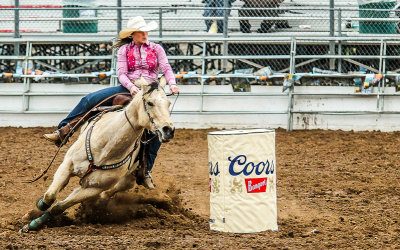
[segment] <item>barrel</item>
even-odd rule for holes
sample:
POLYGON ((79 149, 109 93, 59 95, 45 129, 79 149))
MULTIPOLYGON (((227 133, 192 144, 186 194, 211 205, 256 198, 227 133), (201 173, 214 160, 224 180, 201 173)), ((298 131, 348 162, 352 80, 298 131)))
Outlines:
POLYGON ((238 233, 251 233, 260 232, 268 230, 278 231, 277 214, 276 183, 275 131, 266 129, 247 129, 245 130, 228 130, 209 132, 207 136, 208 143, 209 163, 210 218, 210 229, 216 231, 238 233))

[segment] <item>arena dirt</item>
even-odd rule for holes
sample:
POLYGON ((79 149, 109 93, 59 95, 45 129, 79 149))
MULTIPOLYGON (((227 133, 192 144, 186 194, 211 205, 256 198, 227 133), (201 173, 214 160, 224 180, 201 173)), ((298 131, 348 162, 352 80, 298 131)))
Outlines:
MULTIPOLYGON (((117 195, 104 207, 93 207, 89 204, 73 206, 62 216, 41 231, 27 234, 17 233, 23 225, 22 216, 31 210, 52 180, 52 175, 63 157, 58 157, 55 165, 44 178, 33 184, 24 184, 20 182, 39 174, 47 166, 57 149, 41 137, 43 133, 52 131, 52 128, 0 128, 0 248, 14 249, 33 248, 64 249, 79 249, 83 248, 98 249, 176 248, 227 249, 273 248, 286 249, 311 248, 400 248, 400 167, 400 133, 324 131, 320 130, 287 132, 280 129, 276 131, 278 211, 279 232, 265 232, 253 234, 240 234, 210 232, 208 223, 209 213, 207 135, 208 130, 177 130, 175 139, 161 148, 153 173, 157 189, 150 192, 141 187, 117 195)), ((60 195, 60 199, 66 196, 78 182, 74 179, 60 195)))

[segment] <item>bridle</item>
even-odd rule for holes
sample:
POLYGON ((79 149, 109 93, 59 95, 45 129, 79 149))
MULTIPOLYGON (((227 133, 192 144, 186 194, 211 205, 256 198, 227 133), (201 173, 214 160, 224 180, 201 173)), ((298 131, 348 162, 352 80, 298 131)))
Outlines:
MULTIPOLYGON (((149 120, 152 125, 156 130, 156 131, 160 132, 156 125, 155 125, 153 117, 151 117, 149 110, 148 104, 146 102, 143 95, 151 93, 151 91, 148 92, 143 94, 142 97, 143 104, 145 108, 145 112, 147 113, 149 120)), ((155 138, 157 137, 157 134, 154 134, 154 136, 147 140, 143 141, 141 137, 139 138, 140 142, 146 145, 155 138)), ((126 112, 126 109, 124 109, 124 115, 132 129, 135 131, 135 129, 133 125, 129 119, 126 112)), ((177 100, 179 96, 179 92, 178 91, 177 97, 174 102, 170 111, 170 115, 172 112, 174 107, 177 100)), ((166 94, 166 96, 171 96, 174 94, 166 94)), ((162 90, 165 92, 165 91, 163 88, 162 90)))

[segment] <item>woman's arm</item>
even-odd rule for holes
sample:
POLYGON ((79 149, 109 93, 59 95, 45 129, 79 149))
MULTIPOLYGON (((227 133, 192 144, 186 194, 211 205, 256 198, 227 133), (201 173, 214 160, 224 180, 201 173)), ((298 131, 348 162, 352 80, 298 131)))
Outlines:
POLYGON ((126 50, 127 45, 124 45, 120 47, 118 51, 118 60, 117 64, 118 72, 118 78, 120 82, 124 87, 130 91, 133 86, 134 86, 132 82, 129 79, 127 75, 128 73, 128 68, 126 50))
POLYGON ((175 76, 169 63, 165 52, 163 48, 160 45, 156 44, 155 49, 157 56, 158 63, 160 68, 162 72, 166 78, 167 82, 170 86, 172 85, 176 85, 176 83, 175 76))

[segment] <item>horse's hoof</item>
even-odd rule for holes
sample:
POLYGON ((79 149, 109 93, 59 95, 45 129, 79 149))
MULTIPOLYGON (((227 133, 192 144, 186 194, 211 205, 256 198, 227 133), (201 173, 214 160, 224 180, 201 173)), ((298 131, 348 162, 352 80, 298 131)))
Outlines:
POLYGON ((26 233, 30 231, 37 231, 39 230, 50 221, 53 217, 50 213, 51 212, 46 212, 41 216, 33 220, 28 224, 27 224, 19 231, 25 233, 26 233))
POLYGON ((30 230, 28 229, 30 229, 29 224, 27 224, 23 226, 19 231, 19 233, 29 233, 30 230))

